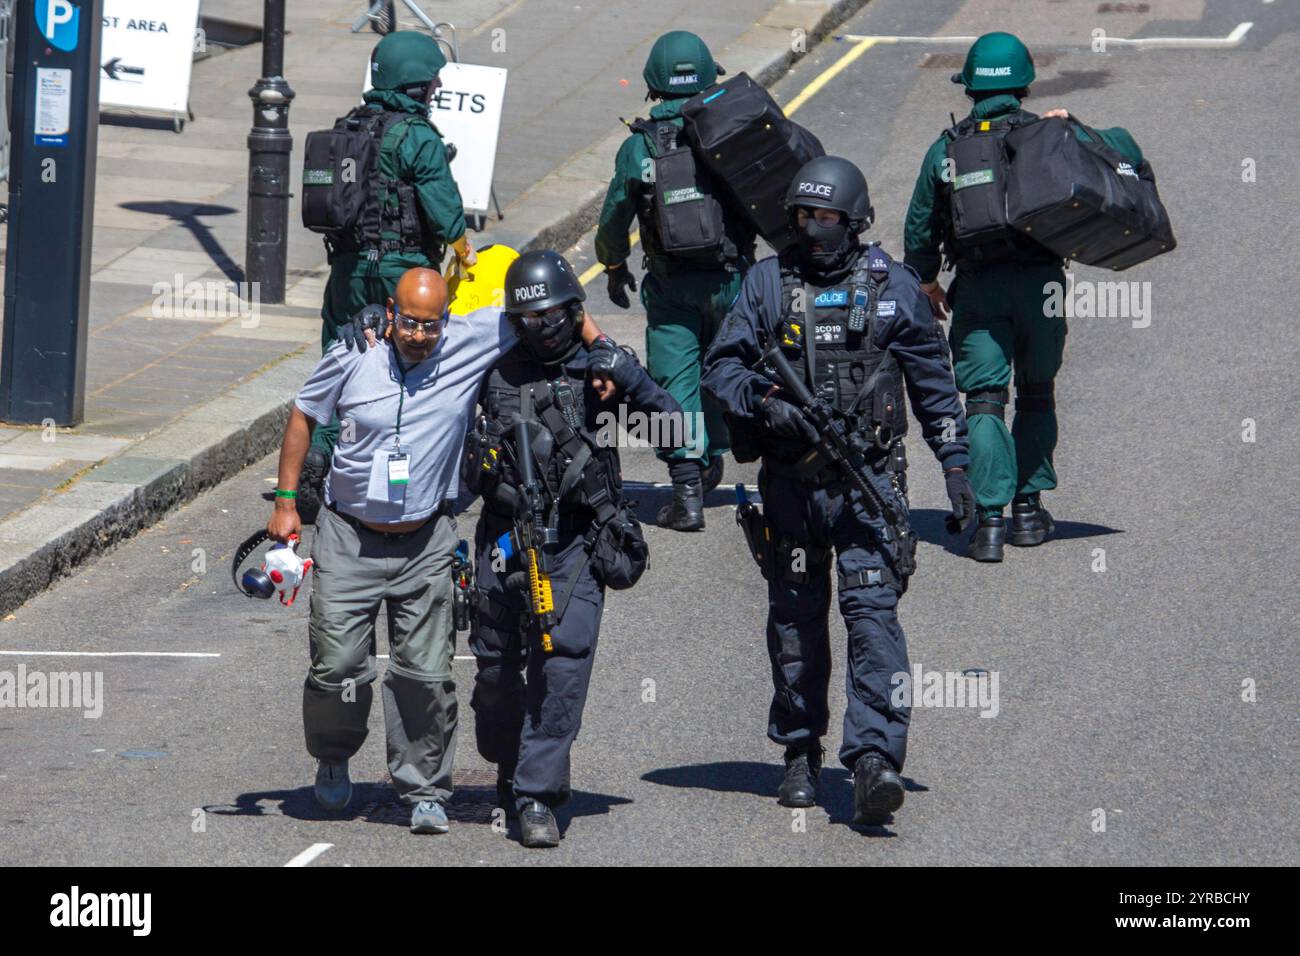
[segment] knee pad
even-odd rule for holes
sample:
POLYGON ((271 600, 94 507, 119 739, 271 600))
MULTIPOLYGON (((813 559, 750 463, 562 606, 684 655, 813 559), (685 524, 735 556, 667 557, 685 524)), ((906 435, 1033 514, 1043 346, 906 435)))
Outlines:
POLYGON ((1043 413, 1052 411, 1055 407, 1054 398, 1054 382, 1050 381, 1045 383, 1025 383, 1017 386, 1015 405, 1017 412, 1043 413))
POLYGON ((968 419, 976 415, 983 414, 995 415, 1001 420, 1005 420, 1005 409, 1010 400, 1010 392, 1008 388, 990 389, 974 390, 967 393, 966 400, 966 414, 968 419))

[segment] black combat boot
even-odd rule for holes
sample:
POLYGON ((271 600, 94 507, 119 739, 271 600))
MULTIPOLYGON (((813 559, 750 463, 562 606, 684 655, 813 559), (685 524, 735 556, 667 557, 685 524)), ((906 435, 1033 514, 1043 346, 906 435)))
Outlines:
POLYGON ((300 519, 303 524, 315 524, 324 499, 323 483, 330 466, 330 460, 320 447, 311 447, 306 456, 300 475, 296 507, 300 519))
POLYGON ((503 809, 507 819, 517 819, 519 814, 515 796, 513 792, 513 779, 515 766, 498 765, 496 785, 496 792, 497 806, 503 809))
POLYGON ((1054 523, 1051 516, 1041 503, 1039 494, 1016 496, 1012 504, 1012 517, 1009 541, 1012 545, 1020 547, 1031 547, 1043 543, 1054 530, 1054 523))
POLYGON ((800 808, 811 807, 816 804, 817 781, 822 765, 823 750, 818 742, 811 745, 787 747, 785 754, 786 771, 783 780, 778 790, 778 802, 783 806, 800 808))
POLYGON ((678 460, 670 463, 670 474, 673 484, 673 500, 658 512, 656 522, 659 526, 685 532, 702 531, 705 525, 702 500, 701 473, 699 463, 694 460, 678 460))
POLYGON ((529 800, 520 807, 521 840, 523 847, 534 848, 557 847, 561 841, 557 820, 549 807, 537 800, 529 800))
POLYGON ((884 823, 892 813, 900 808, 904 800, 905 788, 902 778, 887 758, 876 752, 869 752, 858 759, 854 769, 854 823, 861 825, 879 825, 884 823))
POLYGON ((1005 520, 1001 512, 981 515, 978 527, 968 547, 968 553, 974 560, 982 562, 1002 562, 1006 535, 1005 520))

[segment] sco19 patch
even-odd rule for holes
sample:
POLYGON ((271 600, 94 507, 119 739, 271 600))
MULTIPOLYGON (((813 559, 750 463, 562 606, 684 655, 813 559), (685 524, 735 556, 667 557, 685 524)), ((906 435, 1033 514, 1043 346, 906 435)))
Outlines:
POLYGON ((814 340, 817 344, 832 345, 847 343, 847 329, 845 323, 840 321, 819 321, 814 323, 814 340))

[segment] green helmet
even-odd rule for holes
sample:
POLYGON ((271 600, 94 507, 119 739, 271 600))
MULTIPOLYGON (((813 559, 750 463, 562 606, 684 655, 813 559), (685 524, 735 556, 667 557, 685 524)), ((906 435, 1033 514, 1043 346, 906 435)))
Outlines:
POLYGON ((951 76, 952 82, 962 84, 970 91, 1015 90, 1027 87, 1036 79, 1032 56, 1022 41, 1014 35, 1003 32, 993 32, 982 35, 972 44, 961 72, 951 76))
POLYGON ((713 86, 719 75, 725 72, 714 60, 707 46, 698 35, 685 31, 672 31, 658 38, 651 49, 643 71, 643 76, 649 90, 653 93, 669 96, 692 95, 713 86))
POLYGON ((373 88, 381 90, 397 90, 430 83, 448 61, 436 40, 428 34, 415 31, 395 31, 384 36, 375 47, 371 59, 371 76, 373 88))

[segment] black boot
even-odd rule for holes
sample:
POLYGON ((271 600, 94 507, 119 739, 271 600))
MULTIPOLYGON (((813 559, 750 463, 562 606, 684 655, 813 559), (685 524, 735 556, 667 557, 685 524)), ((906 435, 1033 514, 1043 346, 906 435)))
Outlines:
POLYGON ((1043 543, 1054 530, 1054 523, 1051 516, 1042 505, 1038 494, 1019 496, 1012 502, 1012 516, 1009 543, 1019 547, 1031 547, 1043 543))
POLYGON ((703 512, 700 467, 696 460, 677 460, 670 463, 670 476, 673 483, 673 500, 658 512, 656 522, 659 526, 685 532, 702 531, 705 525, 703 512))
POLYGON ((982 562, 1002 562, 1006 536, 1005 519, 1001 513, 981 515, 978 528, 968 547, 968 553, 974 560, 982 562))
POLYGON ((503 809, 507 819, 517 819, 519 814, 515 796, 513 792, 513 777, 515 770, 514 766, 498 765, 496 791, 497 806, 503 809))
POLYGON ((561 841, 558 824, 552 811, 549 807, 537 800, 529 800, 520 807, 521 840, 523 847, 534 848, 557 847, 561 841))
POLYGON ((901 776, 884 756, 875 752, 870 752, 860 757, 854 768, 854 823, 861 825, 879 825, 884 823, 892 813, 900 808, 904 800, 905 788, 901 776))
POLYGON ((705 496, 720 484, 724 470, 724 460, 722 455, 711 457, 707 466, 701 470, 702 492, 705 496))
POLYGON ((299 517, 303 524, 315 524, 320 509, 324 501, 323 483, 331 462, 322 448, 310 447, 301 470, 296 506, 299 517))
POLYGON ((815 743, 810 746, 796 747, 787 747, 785 754, 786 768, 784 778, 778 790, 778 803, 787 807, 813 807, 816 803, 817 781, 822 764, 823 751, 819 743, 815 743))

